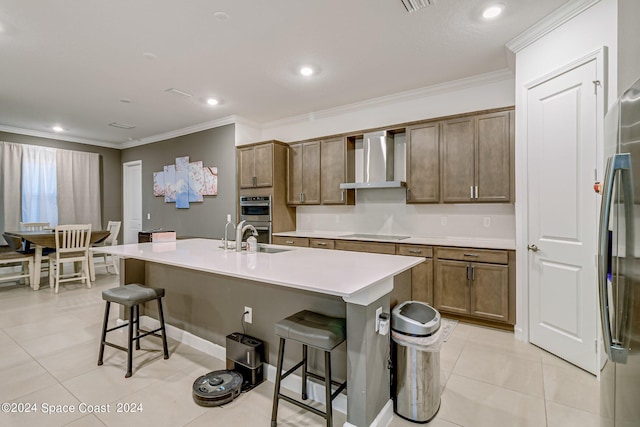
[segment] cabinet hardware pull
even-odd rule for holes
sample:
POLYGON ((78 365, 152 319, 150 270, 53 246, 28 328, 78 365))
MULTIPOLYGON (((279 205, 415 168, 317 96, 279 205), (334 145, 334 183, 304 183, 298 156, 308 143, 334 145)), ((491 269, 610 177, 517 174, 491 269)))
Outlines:
POLYGON ((409 249, 409 252, 412 253, 418 254, 422 253, 422 250, 416 249, 409 249))
POLYGON ((319 246, 327 246, 327 243, 323 242, 317 242, 315 243, 319 246))
POLYGON ((466 268, 466 279, 469 280, 469 265, 467 265, 466 268))
POLYGON ((477 257, 480 255, 473 253, 464 253, 464 256, 473 257, 477 257))
POLYGON ((304 202, 304 198, 305 200, 304 193, 301 193, 301 202, 305 203, 304 202))
POLYGON ((475 267, 473 266, 471 266, 471 280, 474 281, 475 279, 475 267))
POLYGON ((474 197, 474 187, 472 186, 470 186, 470 198, 473 199, 474 197))
POLYGON ((341 190, 341 202, 344 202, 344 190, 341 190))
POLYGON ((478 199, 478 186, 475 186, 475 198, 478 199))
POLYGON ((411 200, 411 189, 407 189, 407 200, 411 200))
POLYGON ((255 176, 252 177, 252 182, 254 187, 257 186, 257 177, 255 176))
POLYGON ((288 244, 294 244, 294 241, 290 240, 286 240, 285 243, 288 244))

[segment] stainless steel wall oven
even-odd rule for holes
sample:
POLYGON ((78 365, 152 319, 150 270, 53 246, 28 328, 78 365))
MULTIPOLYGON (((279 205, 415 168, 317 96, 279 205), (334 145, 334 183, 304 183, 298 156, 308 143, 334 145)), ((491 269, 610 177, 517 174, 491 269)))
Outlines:
POLYGON ((252 225, 255 227, 259 235, 257 239, 259 243, 271 243, 272 225, 272 206, 271 195, 266 196, 240 196, 240 220, 252 225))

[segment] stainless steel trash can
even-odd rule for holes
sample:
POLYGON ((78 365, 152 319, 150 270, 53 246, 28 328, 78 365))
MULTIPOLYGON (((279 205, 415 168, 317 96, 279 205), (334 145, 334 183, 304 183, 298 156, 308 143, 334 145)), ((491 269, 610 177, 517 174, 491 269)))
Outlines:
POLYGON ((392 312, 392 337, 395 349, 393 386, 394 396, 394 412, 401 417, 410 421, 421 423, 429 422, 439 410, 441 390, 440 383, 440 316, 439 312, 427 304, 417 301, 407 301, 396 306, 392 312))

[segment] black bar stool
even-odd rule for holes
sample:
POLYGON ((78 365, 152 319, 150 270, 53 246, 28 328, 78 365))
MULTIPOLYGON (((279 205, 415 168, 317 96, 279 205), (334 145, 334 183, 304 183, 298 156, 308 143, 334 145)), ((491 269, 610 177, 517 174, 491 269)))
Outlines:
POLYGON ((131 377, 132 373, 132 364, 133 342, 135 341, 137 351, 140 347, 139 340, 148 335, 154 335, 163 339, 164 360, 169 358, 162 304, 162 297, 164 297, 165 290, 161 288, 156 288, 146 287, 139 284, 131 284, 102 291, 102 297, 106 302, 104 318, 98 362, 98 365, 102 365, 105 345, 127 352, 128 354, 126 378, 131 377), (157 299, 160 327, 151 331, 143 331, 144 333, 140 336, 139 313, 139 304, 157 299), (112 302, 124 305, 129 308, 129 319, 128 323, 108 329, 107 326, 109 316, 110 306, 112 302), (128 326, 128 348, 123 347, 106 341, 106 333, 128 326), (135 337, 133 335, 133 329, 135 323, 136 329, 135 337), (161 336, 156 333, 161 331, 161 336))
POLYGON ((282 399, 325 418, 327 427, 331 427, 333 422, 332 411, 332 402, 346 387, 346 382, 340 383, 331 380, 331 351, 345 340, 346 334, 346 320, 342 318, 336 318, 305 310, 299 312, 280 321, 275 326, 275 333, 280 337, 275 386, 271 422, 271 427, 277 427, 277 415, 279 399, 282 399), (301 396, 303 400, 307 400, 307 377, 315 378, 325 382, 326 411, 323 412, 311 406, 280 393, 281 381, 302 366, 302 391, 301 396), (301 343, 303 351, 303 360, 282 374, 285 344, 287 339, 301 343), (325 377, 307 371, 307 350, 308 346, 324 351, 325 361, 325 377), (332 394, 331 389, 332 384, 338 387, 332 394))

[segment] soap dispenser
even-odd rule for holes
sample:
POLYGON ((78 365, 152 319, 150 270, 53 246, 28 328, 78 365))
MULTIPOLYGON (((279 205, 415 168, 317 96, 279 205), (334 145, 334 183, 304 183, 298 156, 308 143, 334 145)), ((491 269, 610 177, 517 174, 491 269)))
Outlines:
POLYGON ((250 253, 256 253, 257 251, 257 240, 255 236, 251 235, 247 240, 247 252, 250 253))

